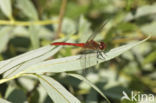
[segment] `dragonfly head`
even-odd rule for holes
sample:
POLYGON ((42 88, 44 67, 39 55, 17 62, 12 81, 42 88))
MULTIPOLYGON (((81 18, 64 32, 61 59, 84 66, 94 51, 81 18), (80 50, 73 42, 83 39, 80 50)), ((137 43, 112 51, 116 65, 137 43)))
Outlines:
POLYGON ((101 50, 105 49, 106 45, 105 46, 104 42, 100 42, 99 47, 100 51, 101 50))

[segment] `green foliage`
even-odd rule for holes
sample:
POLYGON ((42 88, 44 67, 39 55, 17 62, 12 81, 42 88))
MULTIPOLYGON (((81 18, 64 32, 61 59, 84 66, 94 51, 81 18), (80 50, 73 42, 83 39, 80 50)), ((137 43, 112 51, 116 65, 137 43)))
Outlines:
POLYGON ((17 6, 21 11, 23 13, 28 17, 33 20, 38 20, 38 15, 36 10, 34 6, 30 0, 21 0, 23 1, 19 0, 15 0, 17 1, 17 6))
POLYGON ((61 6, 62 0, 0 0, 0 57, 2 61, 0 61, 0 103, 8 103, 12 102, 19 103, 25 102, 34 103, 48 103, 52 102, 59 103, 133 103, 139 103, 139 95, 136 96, 136 101, 121 99, 126 92, 129 98, 132 98, 131 92, 143 94, 154 94, 155 101, 149 102, 147 103, 155 103, 156 99, 155 92, 156 94, 156 73, 155 69, 156 67, 155 63, 156 57, 156 47, 155 43, 156 39, 156 21, 155 17, 156 7, 156 2, 153 0, 140 0, 142 1, 133 0, 67 0, 67 6, 65 10, 65 15, 63 18, 62 31, 59 36, 59 39, 55 40, 56 31, 58 27, 59 13, 61 6), (109 21, 101 31, 97 31, 96 34, 98 34, 94 40, 99 41, 104 41, 106 46, 105 50, 100 52, 104 59, 98 59, 96 52, 90 52, 85 55, 81 54, 82 51, 77 47, 59 46, 53 46, 49 43, 59 41, 59 42, 63 41, 77 43, 86 42, 89 36, 95 33, 103 22, 107 20, 109 21))
POLYGON ((11 19, 12 17, 12 13, 11 4, 11 0, 2 0, 4 1, 1 0, 0 2, 0 6, 2 11, 7 17, 11 19))

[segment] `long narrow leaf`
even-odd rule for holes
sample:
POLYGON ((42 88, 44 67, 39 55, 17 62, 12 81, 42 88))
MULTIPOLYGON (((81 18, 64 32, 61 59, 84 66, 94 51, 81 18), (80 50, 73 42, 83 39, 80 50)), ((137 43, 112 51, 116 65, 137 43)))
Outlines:
POLYGON ((12 103, 4 99, 0 98, 0 103, 12 103))
POLYGON ((4 74, 4 78, 8 78, 13 76, 23 71, 24 69, 29 67, 30 66, 45 60, 52 56, 56 53, 62 48, 60 47, 56 47, 58 48, 53 49, 46 53, 45 53, 42 55, 38 57, 32 59, 26 62, 22 63, 19 65, 18 65, 15 67, 9 70, 4 74))
POLYGON ((32 45, 33 49, 39 48, 39 31, 40 27, 35 25, 30 25, 29 28, 29 33, 32 45))
MULTIPOLYGON (((85 56, 81 55, 73 56, 57 59, 50 60, 36 64, 28 68, 23 71, 25 73, 37 73, 54 72, 62 72, 71 71, 75 71, 87 68, 88 67, 89 67, 93 66, 97 64, 97 54, 95 53, 90 53, 85 56), (84 60, 85 59, 87 58, 87 62, 85 66, 85 68, 82 64, 84 60)), ((128 50, 146 41, 149 37, 141 41, 137 42, 132 42, 128 44, 112 49, 108 52, 107 53, 103 53, 103 56, 105 56, 105 59, 98 59, 98 61, 99 63, 107 61, 112 59, 118 56, 128 50)))
POLYGON ((0 31, 0 52, 2 52, 7 48, 7 44, 10 38, 10 36, 9 36, 11 33, 13 29, 13 27, 9 26, 5 26, 1 28, 0 31))
POLYGON ((27 16, 31 19, 34 20, 38 20, 38 15, 36 10, 33 4, 30 0, 17 0, 17 7, 27 16))
MULTIPOLYGON (((52 56, 59 51, 62 47, 62 46, 57 47, 55 48, 54 46, 48 45, 49 46, 42 47, 38 49, 34 50, 31 51, 18 56, 12 58, 7 60, 3 61, 0 62, 0 74, 5 73, 4 76, 5 77, 9 77, 14 75, 33 65, 44 61, 51 57, 52 56)), ((68 38, 65 38, 60 41, 64 40, 63 41, 67 39, 68 38)))
POLYGON ((12 16, 12 11, 11 4, 11 0, 0 0, 0 6, 3 13, 9 18, 13 17, 12 16))
POLYGON ((47 92, 51 98, 56 103, 80 103, 80 101, 74 96, 63 87, 60 83, 53 79, 49 77, 42 75, 36 75, 38 76, 41 83, 44 88, 47 92))
POLYGON ((89 85, 97 91, 101 96, 105 98, 108 103, 110 103, 110 102, 106 96, 101 92, 103 91, 100 91, 98 87, 97 87, 88 80, 82 76, 77 74, 72 74, 68 73, 68 75, 79 79, 83 81, 89 85))
POLYGON ((0 74, 10 69, 11 68, 15 67, 16 65, 20 65, 19 64, 27 61, 37 57, 49 52, 50 50, 54 48, 55 47, 53 47, 49 45, 35 50, 33 50, 24 54, 17 56, 8 60, 0 62, 0 67, 1 65, 0 70, 0 74))

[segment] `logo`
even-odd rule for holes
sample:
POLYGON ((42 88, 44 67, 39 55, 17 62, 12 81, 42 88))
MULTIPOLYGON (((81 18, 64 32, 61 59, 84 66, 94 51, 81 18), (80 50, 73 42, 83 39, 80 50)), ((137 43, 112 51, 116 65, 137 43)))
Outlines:
POLYGON ((121 92, 123 93, 123 97, 122 95, 121 100, 127 100, 132 101, 145 102, 145 101, 148 102, 153 102, 154 100, 155 99, 153 94, 142 94, 139 92, 137 92, 131 91, 131 93, 129 97, 125 91, 121 92))

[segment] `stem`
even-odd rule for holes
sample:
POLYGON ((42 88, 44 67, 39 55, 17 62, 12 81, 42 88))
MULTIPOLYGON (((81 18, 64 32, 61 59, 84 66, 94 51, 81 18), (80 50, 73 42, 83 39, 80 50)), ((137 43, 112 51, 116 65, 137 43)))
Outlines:
POLYGON ((59 17, 59 22, 58 27, 55 38, 56 40, 58 38, 61 32, 62 27, 62 23, 64 15, 65 9, 67 2, 67 0, 63 0, 61 6, 59 17))
POLYGON ((11 21, 4 20, 0 20, 0 25, 16 25, 20 26, 18 25, 23 26, 28 26, 33 24, 34 25, 45 25, 57 23, 58 21, 49 20, 39 21, 15 21, 11 20, 11 21))

